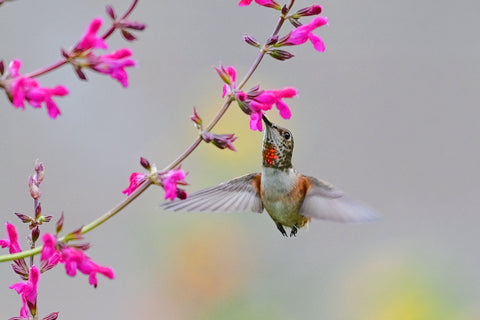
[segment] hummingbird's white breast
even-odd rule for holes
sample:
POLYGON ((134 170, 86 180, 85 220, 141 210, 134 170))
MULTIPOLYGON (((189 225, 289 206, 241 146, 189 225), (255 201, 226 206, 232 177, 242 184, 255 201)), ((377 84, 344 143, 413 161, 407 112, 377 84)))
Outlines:
POLYGON ((291 227, 299 223, 299 217, 298 213, 302 202, 292 198, 292 194, 300 175, 292 168, 285 170, 281 170, 273 168, 265 167, 262 169, 261 184, 261 196, 264 207, 274 221, 279 222, 284 226, 291 227))

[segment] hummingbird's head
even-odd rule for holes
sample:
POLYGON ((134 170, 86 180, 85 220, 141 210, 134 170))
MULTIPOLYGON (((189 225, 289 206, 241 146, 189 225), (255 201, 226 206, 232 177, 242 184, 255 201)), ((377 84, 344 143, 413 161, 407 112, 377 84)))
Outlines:
POLYGON ((280 169, 288 169, 292 167, 291 161, 293 152, 294 143, 292 134, 288 129, 280 127, 272 123, 263 114, 262 118, 266 125, 264 133, 262 155, 263 153, 263 167, 270 167, 280 169))

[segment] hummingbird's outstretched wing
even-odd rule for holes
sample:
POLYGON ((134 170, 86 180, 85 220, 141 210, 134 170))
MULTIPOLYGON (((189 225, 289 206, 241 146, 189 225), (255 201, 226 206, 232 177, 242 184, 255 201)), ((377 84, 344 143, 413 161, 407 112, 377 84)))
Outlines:
POLYGON ((187 199, 164 203, 160 206, 164 209, 176 211, 200 211, 223 212, 236 212, 240 211, 263 212, 263 205, 258 190, 260 185, 261 173, 253 173, 222 183, 217 186, 204 189, 188 195, 187 199))
POLYGON ((362 223, 371 222, 378 219, 378 216, 370 209, 364 205, 348 198, 343 193, 332 186, 324 182, 313 177, 306 177, 309 181, 310 188, 307 190, 306 196, 299 213, 302 215, 314 218, 338 222, 351 223, 362 223))

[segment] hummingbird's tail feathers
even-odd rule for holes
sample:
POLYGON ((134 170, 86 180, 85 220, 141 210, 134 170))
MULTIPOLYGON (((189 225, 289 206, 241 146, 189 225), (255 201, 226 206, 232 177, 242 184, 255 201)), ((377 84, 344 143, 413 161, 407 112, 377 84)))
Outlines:
POLYGON ((175 211, 199 211, 222 212, 240 212, 242 211, 263 212, 263 205, 257 189, 260 183, 260 173, 254 173, 225 182, 217 186, 201 190, 197 192, 190 194, 187 199, 163 203, 160 208, 175 211))
POLYGON ((307 177, 311 181, 311 186, 307 193, 299 213, 304 216, 336 222, 351 223, 366 223, 378 220, 378 215, 372 210, 366 206, 347 197, 340 191, 336 189, 331 185, 327 183, 312 177, 307 177))

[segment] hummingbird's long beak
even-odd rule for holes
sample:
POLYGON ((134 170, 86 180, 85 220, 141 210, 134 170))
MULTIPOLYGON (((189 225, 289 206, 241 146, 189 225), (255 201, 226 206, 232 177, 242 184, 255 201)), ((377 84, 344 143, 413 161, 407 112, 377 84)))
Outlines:
POLYGON ((262 118, 265 123, 268 127, 272 127, 272 124, 264 114, 262 114, 262 118))

